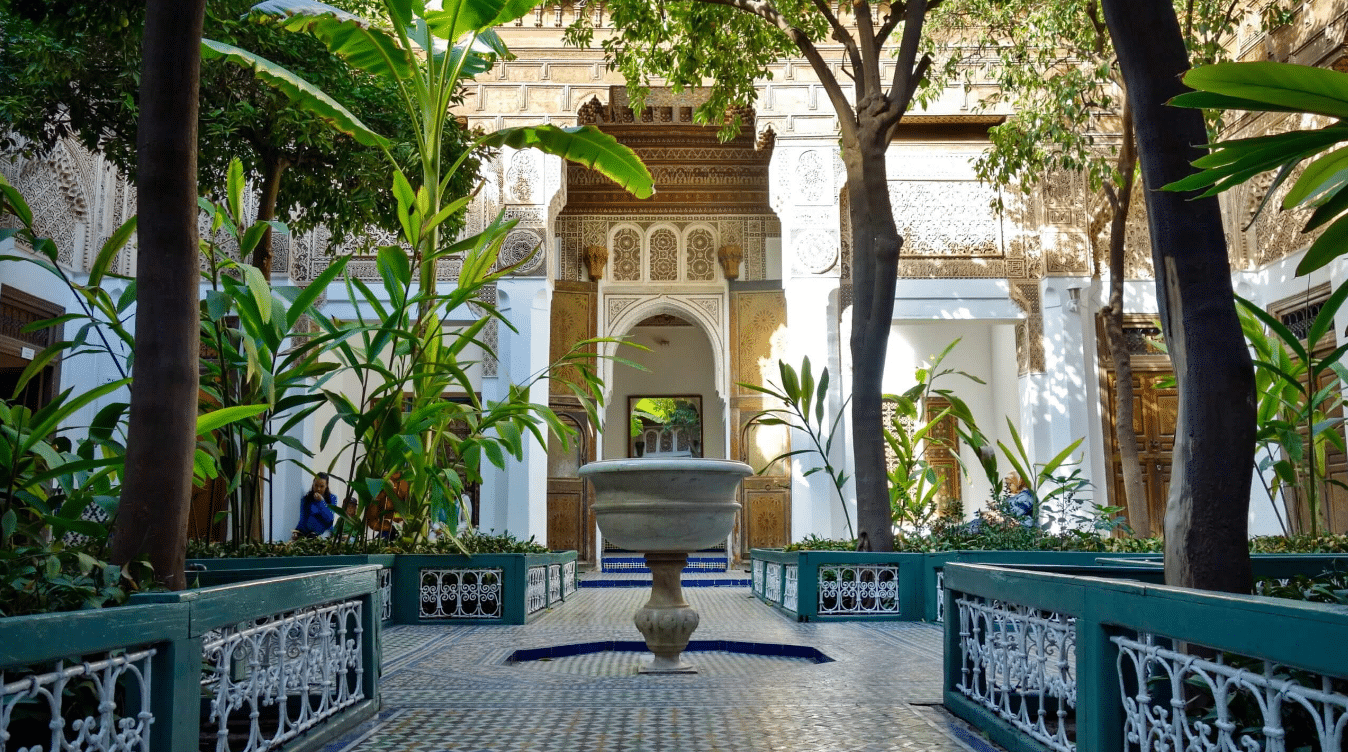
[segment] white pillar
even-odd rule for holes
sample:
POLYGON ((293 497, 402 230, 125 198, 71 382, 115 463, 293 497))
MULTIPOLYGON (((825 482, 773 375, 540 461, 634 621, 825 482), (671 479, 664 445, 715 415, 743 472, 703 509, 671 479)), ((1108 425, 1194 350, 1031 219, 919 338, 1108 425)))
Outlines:
MULTIPOLYGON (((522 384, 548 366, 550 351, 550 316, 551 290, 545 278, 508 278, 498 282, 498 300, 503 302, 502 313, 518 331, 500 328, 500 340, 509 342, 502 355, 498 372, 511 383, 522 384)), ((529 436, 523 447, 523 462, 509 460, 503 478, 499 472, 497 499, 504 502, 505 528, 521 539, 533 538, 546 546, 547 528, 547 449, 529 436)), ((546 405, 548 398, 548 381, 542 378, 530 390, 529 401, 546 405)))

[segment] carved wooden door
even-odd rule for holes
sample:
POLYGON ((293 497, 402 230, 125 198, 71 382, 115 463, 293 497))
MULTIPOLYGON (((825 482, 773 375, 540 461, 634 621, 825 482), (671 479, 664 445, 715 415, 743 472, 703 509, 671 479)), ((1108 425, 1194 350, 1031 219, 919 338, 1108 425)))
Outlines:
POLYGON ((547 545, 554 550, 576 550, 584 557, 588 549, 588 499, 585 482, 578 475, 578 469, 589 460, 589 433, 583 412, 578 418, 575 414, 562 413, 558 416, 578 433, 569 442, 554 436, 549 437, 547 508, 547 545))
MULTIPOLYGON (((1163 523, 1170 483, 1172 458, 1178 414, 1178 391, 1170 386, 1163 386, 1172 376, 1168 370, 1136 370, 1133 375, 1134 407, 1133 423, 1139 446, 1139 463, 1142 468, 1149 515, 1154 533, 1159 531, 1163 523)), ((1110 409, 1106 418, 1107 444, 1111 449, 1111 505, 1126 507, 1121 460, 1116 445, 1114 421, 1121 418, 1118 409, 1115 373, 1109 372, 1108 377, 1108 396, 1110 409)))
MULTIPOLYGON (((777 361, 784 357, 786 317, 785 299, 782 291, 764 283, 741 283, 731 290, 731 339, 732 344, 730 419, 733 427, 731 457, 750 464, 756 472, 762 470, 773 457, 790 450, 789 434, 780 427, 753 424, 752 419, 768 406, 762 395, 740 386, 741 382, 763 384, 769 379, 777 380, 777 361)), ((789 459, 773 464, 766 473, 745 479, 741 487, 741 510, 733 537, 736 558, 744 558, 750 548, 783 547, 791 542, 791 484, 789 459)))
MULTIPOLYGON (((588 484, 579 478, 577 469, 595 456, 595 440, 585 412, 565 380, 576 381, 578 375, 569 369, 563 369, 550 383, 550 406, 564 422, 578 432, 568 445, 555 437, 549 438, 548 455, 547 518, 548 547, 554 550, 577 550, 583 560, 594 561, 594 520, 589 505, 588 484)), ((594 337, 597 325, 596 306, 596 284, 589 282, 571 282, 558 280, 553 294, 551 320, 550 357, 554 362, 580 342, 594 337)))

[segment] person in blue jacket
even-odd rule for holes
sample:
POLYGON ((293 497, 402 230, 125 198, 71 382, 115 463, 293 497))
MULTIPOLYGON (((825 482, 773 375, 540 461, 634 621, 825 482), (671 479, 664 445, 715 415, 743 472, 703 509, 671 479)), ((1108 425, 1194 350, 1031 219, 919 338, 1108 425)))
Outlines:
POLYGON ((320 472, 315 477, 310 490, 302 497, 300 517, 292 537, 314 538, 327 532, 332 528, 334 521, 333 507, 337 502, 336 496, 328 490, 329 474, 320 472))

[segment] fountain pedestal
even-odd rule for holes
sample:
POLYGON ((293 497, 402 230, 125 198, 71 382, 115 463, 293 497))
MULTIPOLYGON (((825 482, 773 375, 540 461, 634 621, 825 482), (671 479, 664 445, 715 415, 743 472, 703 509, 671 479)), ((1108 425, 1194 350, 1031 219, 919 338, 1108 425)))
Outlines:
POLYGON ((741 479, 753 473, 747 464, 725 460, 681 458, 663 459, 614 460, 591 463, 580 468, 579 475, 593 483, 596 494, 595 517, 606 539, 628 550, 643 552, 652 574, 651 599, 635 615, 634 622, 655 658, 640 668, 641 673, 696 673, 696 669, 681 658, 700 617, 682 597, 681 574, 689 553, 725 542, 733 527, 735 514, 741 508, 735 496, 741 479))
POLYGON ((652 573, 653 582, 650 600, 635 614, 634 622, 654 656, 652 662, 641 665, 639 673, 696 673, 696 669, 680 658, 701 619, 696 611, 684 601, 681 585, 681 573, 687 562, 688 555, 684 553, 646 553, 645 559, 652 573))

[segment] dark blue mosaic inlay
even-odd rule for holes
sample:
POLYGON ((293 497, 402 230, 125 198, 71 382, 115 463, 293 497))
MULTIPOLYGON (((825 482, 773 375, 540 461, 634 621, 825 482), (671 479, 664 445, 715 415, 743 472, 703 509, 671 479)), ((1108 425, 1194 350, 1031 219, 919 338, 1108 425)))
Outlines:
MULTIPOLYGON (((724 640, 691 640, 684 652, 726 652, 753 655, 778 656, 808 660, 814 663, 829 663, 835 660, 819 650, 809 646, 724 640)), ((612 640, 569 644, 514 651, 506 660, 506 664, 567 657, 578 655, 603 652, 649 652, 645 642, 634 640, 612 640)))

